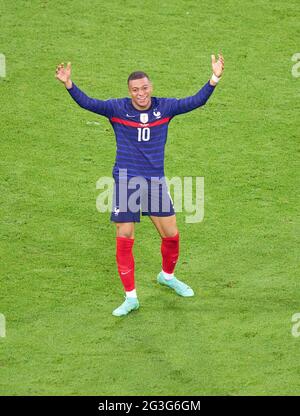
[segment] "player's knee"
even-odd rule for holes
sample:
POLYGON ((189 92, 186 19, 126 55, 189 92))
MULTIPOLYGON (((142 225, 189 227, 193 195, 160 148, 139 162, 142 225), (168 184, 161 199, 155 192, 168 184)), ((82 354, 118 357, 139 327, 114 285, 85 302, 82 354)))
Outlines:
POLYGON ((169 228, 164 230, 163 235, 163 237, 167 238, 171 238, 176 236, 179 233, 177 228, 176 226, 174 227, 169 227, 169 228))
POLYGON ((132 224, 124 223, 116 223, 117 231, 117 236, 120 237, 133 238, 134 236, 134 227, 132 224))

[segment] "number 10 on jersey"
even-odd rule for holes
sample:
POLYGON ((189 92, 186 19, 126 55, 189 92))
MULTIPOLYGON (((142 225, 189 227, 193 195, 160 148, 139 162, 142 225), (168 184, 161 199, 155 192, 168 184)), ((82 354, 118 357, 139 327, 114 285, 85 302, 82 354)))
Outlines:
POLYGON ((146 128, 137 128, 138 132, 138 142, 145 141, 149 141, 150 139, 150 128, 148 127, 144 127, 146 128))

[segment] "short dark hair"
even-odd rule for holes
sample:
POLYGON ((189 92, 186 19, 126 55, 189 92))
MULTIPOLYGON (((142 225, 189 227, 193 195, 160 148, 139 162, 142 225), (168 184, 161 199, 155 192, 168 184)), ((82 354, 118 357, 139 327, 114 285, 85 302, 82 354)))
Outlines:
POLYGON ((128 85, 130 81, 133 80, 139 79, 146 78, 150 81, 150 79, 149 77, 145 72, 141 71, 134 71, 136 72, 132 72, 129 76, 127 82, 128 85))

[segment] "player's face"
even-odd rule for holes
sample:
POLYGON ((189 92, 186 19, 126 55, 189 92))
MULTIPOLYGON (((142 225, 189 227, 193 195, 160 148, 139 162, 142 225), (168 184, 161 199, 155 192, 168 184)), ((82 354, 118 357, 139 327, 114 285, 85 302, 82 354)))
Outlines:
POLYGON ((130 95, 132 99, 132 102, 133 106, 139 110, 145 110, 151 107, 151 103, 152 85, 150 81, 147 77, 135 80, 133 80, 129 81, 129 85, 128 86, 130 95))

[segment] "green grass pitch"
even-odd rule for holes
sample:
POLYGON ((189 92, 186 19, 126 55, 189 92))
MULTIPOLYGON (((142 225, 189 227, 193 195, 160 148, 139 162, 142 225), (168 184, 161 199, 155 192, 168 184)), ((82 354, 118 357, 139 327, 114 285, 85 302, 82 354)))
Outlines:
POLYGON ((1 134, 0 312, 6 317, 6 337, 0 338, 0 395, 292 395, 300 393, 300 338, 292 337, 292 314, 300 312, 299 291, 299 240, 297 236, 297 193, 299 186, 299 166, 296 159, 299 139, 300 79, 292 76, 292 56, 299 51, 299 10, 297 0, 225 2, 171 0, 161 1, 14 1, 1 1, 0 24, 0 52, 6 56, 6 77, 0 80, 1 134), (140 69, 150 73, 158 96, 183 97, 195 93, 211 76, 210 54, 223 52, 225 60, 224 77, 206 106, 172 121, 166 150, 166 176, 203 176, 205 180, 205 217, 202 223, 186 224, 182 212, 177 217, 181 238, 181 256, 176 271, 177 276, 192 286, 196 294, 195 298, 183 299, 156 284, 155 278, 160 268, 160 238, 147 217, 137 226, 135 243, 136 277, 141 308, 124 319, 117 319, 110 314, 122 301, 123 292, 115 264, 115 230, 107 215, 96 211, 96 181, 103 176, 110 176, 115 154, 115 140, 108 121, 78 107, 54 76, 56 64, 72 61, 72 78, 88 95, 99 98, 127 96, 126 79, 131 71, 140 69))

